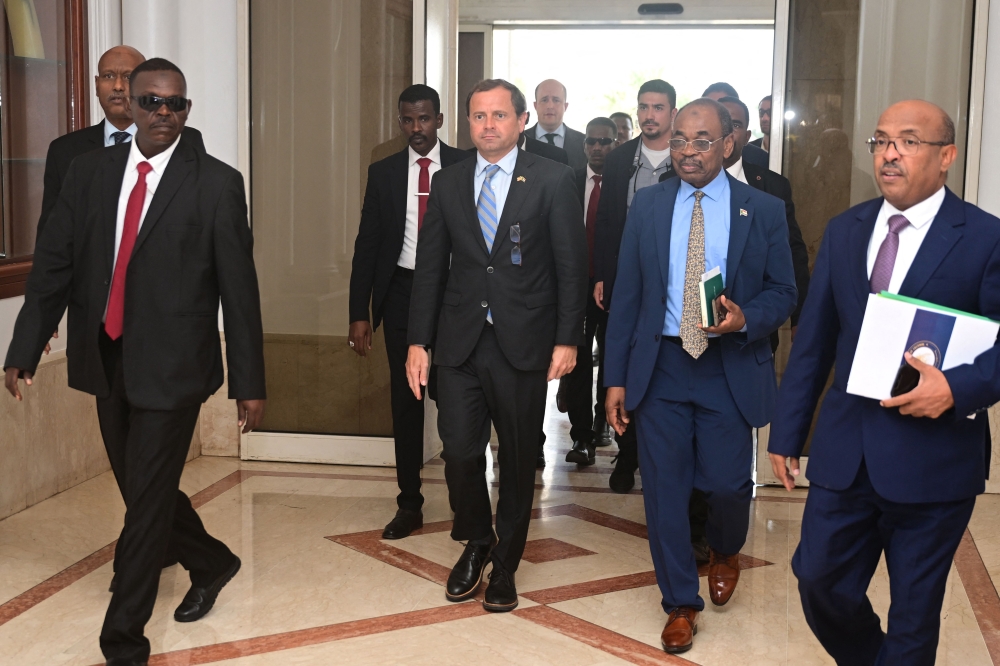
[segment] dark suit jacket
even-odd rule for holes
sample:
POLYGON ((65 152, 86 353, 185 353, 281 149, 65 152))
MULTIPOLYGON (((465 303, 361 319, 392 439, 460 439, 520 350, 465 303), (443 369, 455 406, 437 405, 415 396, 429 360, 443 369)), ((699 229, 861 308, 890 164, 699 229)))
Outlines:
POLYGON ((765 169, 769 168, 769 154, 761 148, 751 144, 744 146, 742 155, 744 164, 750 164, 758 166, 765 169))
MULTIPOLYGON (((840 491, 853 483, 863 458, 875 491, 888 500, 905 503, 957 501, 984 492, 985 460, 983 445, 989 422, 983 409, 1000 400, 1000 344, 967 364, 945 371, 956 406, 936 419, 905 417, 896 409, 883 409, 876 400, 848 394, 846 390, 870 290, 867 269, 868 247, 883 200, 879 198, 859 204, 831 220, 825 231, 790 360, 782 380, 777 412, 771 429, 768 451, 786 456, 799 456, 809 432, 813 415, 831 369, 835 368, 834 382, 823 401, 812 441, 807 476, 812 484, 840 491), (977 411, 974 421, 965 417, 977 411)), ((948 192, 901 286, 900 294, 1000 321, 1000 220, 948 192)))
MULTIPOLYGON (((79 156, 104 147, 104 130, 106 119, 94 125, 61 136, 51 141, 47 154, 45 166, 42 208, 36 233, 36 241, 40 236, 50 213, 55 206, 61 188, 72 161, 79 156)), ((183 135, 191 141, 200 152, 205 152, 202 136, 196 128, 186 127, 183 135)))
POLYGON ((491 310, 498 343, 509 362, 521 371, 547 370, 554 345, 582 345, 588 283, 586 237, 572 171, 567 167, 519 150, 492 251, 488 252, 476 211, 474 180, 477 160, 467 160, 435 174, 418 246, 408 330, 408 343, 429 346, 436 338, 434 364, 453 367, 463 364, 475 346, 486 323, 487 310, 491 310), (522 266, 511 263, 512 243, 508 229, 514 224, 520 224, 522 266))
POLYGON ((790 183, 787 178, 775 172, 744 162, 744 174, 749 184, 754 188, 772 195, 784 201, 789 240, 791 249, 798 297, 797 305, 791 316, 792 326, 798 326, 799 318, 808 290, 810 276, 808 251, 803 239, 801 231, 795 217, 795 210, 790 183))
MULTIPOLYGON (((224 316, 231 399, 261 399, 265 397, 261 314, 243 179, 238 171, 197 149, 185 131, 166 168, 144 218, 128 267, 123 342, 126 393, 133 406, 154 410, 172 410, 202 403, 224 383, 218 320, 220 296, 224 316)), ((55 207, 36 245, 33 265, 5 364, 34 372, 43 349, 68 305, 68 370, 70 387, 101 397, 110 395, 98 343, 112 278, 119 195, 131 145, 125 144, 85 154, 72 163, 55 207)))
MULTIPOLYGON (((633 174, 632 167, 637 148, 641 139, 641 135, 614 149, 606 158, 603 174, 601 198, 598 207, 595 236, 595 281, 604 283, 604 306, 606 310, 610 307, 617 272, 620 247, 628 210, 628 187, 633 174)), ((675 174, 671 164, 660 177, 661 182, 673 177, 675 174)))
MULTIPOLYGON (((545 144, 546 146, 558 148, 566 153, 568 157, 568 164, 574 171, 581 168, 585 168, 587 164, 587 160, 584 150, 585 134, 565 126, 564 147, 553 146, 545 141, 536 139, 536 135, 538 123, 525 131, 525 133, 530 140, 545 144)), ((529 148, 529 152, 533 152, 529 148)))
POLYGON ((747 145, 753 145, 758 147, 762 149, 763 151, 763 137, 762 137, 748 143, 750 144, 747 145))
MULTIPOLYGON (((350 321, 368 321, 370 303, 373 324, 376 329, 383 317, 383 302, 402 250, 405 235, 409 158, 409 148, 403 150, 369 166, 367 184, 352 264, 349 306, 350 321)), ((441 142, 440 153, 442 168, 473 157, 466 151, 451 147, 441 142)))
MULTIPOLYGON (((726 378, 739 411, 751 426, 761 427, 771 420, 777 387, 769 335, 786 320, 796 304, 795 282, 782 201, 728 177, 731 193, 731 224, 725 286, 733 301, 740 304, 746 319, 747 332, 722 335, 720 342, 726 378)), ((656 364, 665 316, 672 216, 680 181, 677 177, 637 191, 630 209, 621 248, 616 290, 611 306, 605 344, 605 386, 626 387, 625 408, 632 410, 642 401, 656 364)))

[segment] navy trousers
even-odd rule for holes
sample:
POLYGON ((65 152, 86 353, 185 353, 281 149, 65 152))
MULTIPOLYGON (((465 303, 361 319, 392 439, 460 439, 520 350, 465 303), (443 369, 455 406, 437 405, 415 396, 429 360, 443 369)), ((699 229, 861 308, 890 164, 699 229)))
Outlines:
POLYGON ((811 485, 802 521, 801 540, 791 563, 799 582, 799 589, 806 620, 823 647, 841 665, 859 666, 872 664, 918 666, 934 664, 940 629, 940 614, 949 570, 974 508, 975 496, 958 502, 909 504, 892 502, 879 496, 870 481, 864 462, 850 488, 837 491, 811 485), (867 589, 884 550, 889 574, 891 603, 888 620, 888 632, 884 632, 867 596, 867 589))
POLYGON ((704 609, 704 602, 699 595, 699 579, 690 536, 689 503, 693 487, 703 491, 709 507, 707 537, 711 548, 725 555, 737 554, 746 542, 752 493, 752 430, 735 403, 724 372, 721 348, 714 341, 696 361, 675 341, 666 338, 661 342, 655 369, 645 396, 634 412, 637 427, 638 447, 649 542, 658 584, 663 596, 662 605, 666 613, 683 606, 704 609))

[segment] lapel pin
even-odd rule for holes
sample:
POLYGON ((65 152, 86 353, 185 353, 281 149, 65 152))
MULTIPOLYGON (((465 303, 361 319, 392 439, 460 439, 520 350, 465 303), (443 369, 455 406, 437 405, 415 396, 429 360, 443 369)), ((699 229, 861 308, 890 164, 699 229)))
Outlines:
POLYGON ((526 182, 526 178, 523 176, 518 176, 516 180, 518 181, 516 182, 526 182))
POLYGON ((761 179, 762 181, 762 177, 759 174, 757 177, 756 175, 756 180, 760 181, 761 179))
POLYGON ((741 208, 739 212, 740 212, 740 216, 744 217, 748 216, 748 214, 746 210, 741 208))

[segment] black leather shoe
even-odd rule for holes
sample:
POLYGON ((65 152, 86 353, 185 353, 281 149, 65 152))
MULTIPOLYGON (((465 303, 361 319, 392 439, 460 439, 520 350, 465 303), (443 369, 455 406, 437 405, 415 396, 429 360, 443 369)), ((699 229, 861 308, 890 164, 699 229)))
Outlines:
POLYGON ((485 594, 483 605, 484 609, 491 612, 508 612, 514 610, 518 604, 518 599, 513 574, 495 565, 489 576, 490 581, 485 594))
POLYGON ((481 545, 467 544, 463 553, 449 575, 446 587, 446 597, 449 601, 458 602, 474 597, 478 591, 481 584, 483 573, 491 552, 497 541, 495 534, 488 545, 481 545))
POLYGON ((182 602, 175 611, 174 616, 175 621, 182 622, 193 622, 203 617, 211 610, 222 588, 234 577, 241 567, 241 560, 234 555, 234 561, 232 565, 206 587, 197 587, 193 585, 186 594, 182 602))
POLYGON ((395 516, 385 528, 381 538, 391 540, 404 538, 408 536, 415 530, 423 527, 423 519, 422 512, 403 509, 398 509, 395 516))
POLYGON ((615 468, 609 478, 609 487, 615 492, 621 494, 627 493, 635 486, 635 472, 638 468, 637 462, 628 460, 620 454, 615 458, 615 468))
POLYGON ((567 454, 565 460, 570 463, 575 463, 580 466, 587 466, 595 464, 596 447, 593 442, 587 442, 580 440, 574 443, 572 448, 567 454))
POLYGON ((595 443, 597 447, 604 447, 609 446, 614 443, 614 432, 605 420, 601 419, 602 420, 595 420, 594 428, 593 428, 595 435, 595 443))

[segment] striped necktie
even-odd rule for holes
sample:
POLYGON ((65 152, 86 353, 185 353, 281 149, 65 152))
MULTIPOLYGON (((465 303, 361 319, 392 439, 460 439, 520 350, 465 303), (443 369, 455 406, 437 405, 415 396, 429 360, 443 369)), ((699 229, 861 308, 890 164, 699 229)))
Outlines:
POLYGON ((491 253, 498 225, 499 216, 497 212, 496 197, 492 190, 491 183, 492 178, 499 169, 499 165, 488 165, 485 170, 485 178, 479 196, 477 206, 477 214, 488 251, 491 253))

